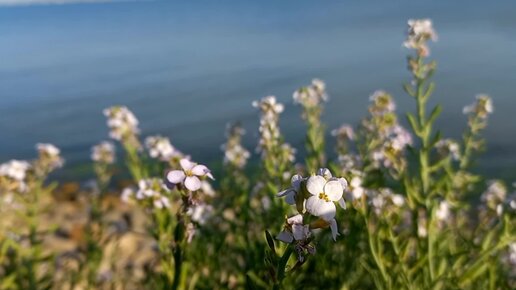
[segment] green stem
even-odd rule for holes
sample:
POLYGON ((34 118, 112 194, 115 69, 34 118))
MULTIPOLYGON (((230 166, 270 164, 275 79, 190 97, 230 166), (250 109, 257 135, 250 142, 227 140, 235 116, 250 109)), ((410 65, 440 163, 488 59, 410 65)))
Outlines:
POLYGON ((277 279, 275 285, 274 283, 273 289, 282 289, 282 283, 285 277, 285 268, 289 259, 293 252, 293 247, 289 245, 280 259, 277 266, 277 279))
POLYGON ((367 230, 368 238, 368 242, 371 253, 376 264, 386 285, 390 285, 388 276, 386 272, 385 268, 378 253, 377 254, 377 249, 375 243, 373 240, 374 233, 372 235, 369 229, 369 225, 368 220, 366 216, 364 216, 364 220, 367 230))
POLYGON ((183 254, 182 250, 180 246, 176 246, 174 250, 174 256, 173 254, 174 262, 174 277, 172 287, 172 289, 176 290, 179 286, 181 281, 181 276, 183 261, 183 254))

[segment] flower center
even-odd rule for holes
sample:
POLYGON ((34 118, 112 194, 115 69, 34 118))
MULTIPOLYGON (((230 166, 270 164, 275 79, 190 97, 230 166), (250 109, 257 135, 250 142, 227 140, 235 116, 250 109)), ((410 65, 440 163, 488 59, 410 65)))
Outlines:
POLYGON ((193 174, 191 170, 185 170, 185 175, 188 176, 193 176, 193 174))
POLYGON ((325 200, 327 202, 329 202, 330 201, 328 196, 323 192, 322 192, 320 193, 319 194, 319 198, 325 200))

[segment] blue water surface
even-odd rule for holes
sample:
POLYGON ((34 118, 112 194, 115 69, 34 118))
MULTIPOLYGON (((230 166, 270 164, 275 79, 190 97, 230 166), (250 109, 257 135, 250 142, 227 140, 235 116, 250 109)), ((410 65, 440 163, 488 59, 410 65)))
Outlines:
POLYGON ((516 103, 515 92, 516 68, 516 1, 278 1, 143 1, 85 4, 0 7, 0 162, 13 158, 32 158, 36 142, 51 142, 62 148, 70 166, 88 160, 90 146, 108 137, 101 109, 116 104, 125 104, 140 118, 143 135, 160 133, 171 138, 173 144, 199 161, 208 162, 221 157, 220 144, 224 142, 224 129, 227 122, 241 120, 247 129, 246 145, 253 150, 257 140, 257 113, 250 102, 267 95, 275 95, 287 106, 280 123, 288 141, 299 146, 304 138, 298 108, 293 106, 291 96, 293 91, 316 77, 326 81, 331 98, 323 116, 331 130, 344 122, 356 124, 366 111, 369 96, 375 89, 385 89, 396 97, 399 111, 403 112, 414 109, 414 102, 400 88, 409 78, 405 62, 407 50, 402 47, 407 18, 432 17, 440 40, 432 46, 432 58, 438 60, 437 87, 432 103, 444 103, 444 110, 439 122, 446 135, 458 138, 465 126, 465 117, 461 112, 464 105, 472 102, 477 93, 489 93, 494 99, 495 111, 486 134, 489 148, 479 164, 482 170, 493 176, 508 174, 516 169, 516 103))

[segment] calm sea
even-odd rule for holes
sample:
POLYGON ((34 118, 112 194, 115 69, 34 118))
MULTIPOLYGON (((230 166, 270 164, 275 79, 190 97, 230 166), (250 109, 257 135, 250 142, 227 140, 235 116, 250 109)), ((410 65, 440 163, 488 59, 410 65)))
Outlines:
POLYGON ((432 46, 432 57, 438 61, 437 84, 433 103, 443 103, 445 107, 439 122, 447 136, 459 137, 466 123, 461 108, 472 101, 477 93, 488 93, 494 98, 495 111, 487 131, 488 150, 479 163, 480 169, 492 176, 509 176, 516 171, 516 1, 236 1, 190 1, 186 4, 176 4, 171 1, 147 1, 95 4, 0 7, 0 162, 13 158, 32 158, 36 142, 51 142, 62 148, 70 166, 85 162, 89 157, 90 146, 108 137, 101 109, 116 104, 125 104, 139 117, 144 135, 160 133, 171 138, 173 144, 199 161, 210 163, 221 157, 220 146, 223 141, 226 122, 240 120, 247 129, 246 145, 254 150, 257 138, 257 113, 250 102, 267 95, 275 95, 287 106, 280 122, 287 141, 299 146, 304 138, 298 108, 292 105, 291 96, 293 91, 316 77, 326 81, 331 98, 323 117, 330 129, 345 123, 356 124, 365 113, 369 95, 376 89, 385 89, 396 97, 399 112, 414 109, 414 101, 403 93, 401 86, 409 78, 405 62, 406 51, 402 46, 407 18, 432 17, 440 40, 432 46))

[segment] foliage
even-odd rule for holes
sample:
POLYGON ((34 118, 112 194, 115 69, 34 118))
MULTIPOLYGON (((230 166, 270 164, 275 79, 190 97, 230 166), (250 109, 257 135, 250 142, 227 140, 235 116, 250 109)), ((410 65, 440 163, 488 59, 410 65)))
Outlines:
POLYGON ((325 103, 329 100, 325 85, 320 79, 294 92, 293 102, 302 106, 302 118, 306 123, 305 159, 295 164, 295 151, 282 136, 279 123, 284 107, 272 95, 252 104, 260 111, 260 138, 257 150, 261 158, 259 170, 245 170, 251 154, 242 144, 243 128, 237 123, 228 126, 223 165, 217 190, 209 182, 215 178, 209 169, 176 149, 165 136, 150 136, 141 142, 137 119, 127 107, 116 106, 105 110, 111 138, 119 142, 130 179, 120 191, 113 178, 118 169, 114 144, 104 141, 91 149, 96 181, 93 187, 72 190, 73 203, 81 205, 74 213, 82 217, 71 227, 64 226, 74 215, 59 217, 58 193, 65 187, 46 181, 49 174, 64 164, 59 149, 49 144, 38 144, 39 157, 31 162, 13 160, 0 165, 0 200, 2 219, 0 231, 0 289, 387 289, 514 289, 516 285, 516 237, 515 226, 516 198, 501 181, 490 181, 480 196, 485 180, 471 171, 475 158, 486 144, 481 135, 493 110, 490 97, 482 95, 464 109, 468 122, 462 140, 445 139, 434 124, 442 109, 439 105, 429 110, 428 103, 435 86, 431 79, 437 69, 436 61, 429 61, 429 41, 438 39, 430 20, 410 20, 405 46, 412 50, 407 59, 411 79, 403 87, 414 100, 416 110, 405 115, 410 129, 402 127, 393 96, 382 90, 371 95, 368 114, 356 128, 346 124, 332 131, 336 141, 336 160, 327 159, 325 126, 321 120, 325 103), (74 240, 73 246, 57 247, 64 239, 74 240))

